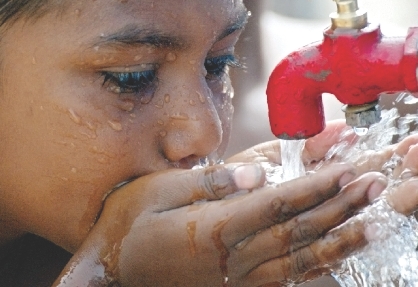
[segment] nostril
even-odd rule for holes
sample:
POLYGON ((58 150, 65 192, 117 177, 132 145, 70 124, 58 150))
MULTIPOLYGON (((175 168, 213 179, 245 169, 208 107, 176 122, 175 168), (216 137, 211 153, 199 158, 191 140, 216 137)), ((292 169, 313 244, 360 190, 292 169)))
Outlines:
POLYGON ((196 166, 200 166, 202 161, 205 161, 202 158, 195 155, 191 155, 186 157, 185 157, 174 163, 173 164, 174 167, 184 169, 190 169, 196 166))

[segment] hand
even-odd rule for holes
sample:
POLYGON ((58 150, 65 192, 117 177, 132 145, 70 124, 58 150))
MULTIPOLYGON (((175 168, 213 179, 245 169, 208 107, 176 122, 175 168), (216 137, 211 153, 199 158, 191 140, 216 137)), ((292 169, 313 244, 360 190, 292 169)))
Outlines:
MULTIPOLYGON (((330 148, 340 140, 340 136, 343 130, 347 128, 344 120, 337 120, 328 122, 323 132, 313 137, 306 140, 304 148, 302 152, 302 160, 308 168, 313 169, 316 163, 324 159, 324 157, 330 148)), ((281 164, 281 157, 280 140, 275 140, 257 145, 233 156, 226 160, 225 163, 240 162, 272 162, 277 164, 281 164)))
POLYGON ((352 165, 336 164, 311 175, 292 180, 276 187, 266 186, 249 193, 225 199, 221 199, 239 190, 256 188, 263 184, 263 173, 258 165, 233 165, 229 164, 197 170, 170 170, 142 177, 124 186, 109 196, 98 221, 81 247, 54 286, 107 286, 111 277, 124 286, 260 286, 276 282, 297 281, 314 275, 306 272, 334 263, 365 244, 364 236, 358 233, 359 226, 348 225, 329 231, 344 222, 378 195, 385 187, 385 178, 379 173, 369 173, 348 184, 356 175, 352 165), (195 202, 203 199, 207 201, 195 202))
POLYGON ((393 180, 398 182, 395 186, 391 188, 389 193, 386 195, 389 203, 397 211, 405 215, 409 215, 418 210, 418 139, 418 135, 411 135, 392 147, 394 155, 399 156, 399 161, 392 163, 396 166, 393 167, 393 180))

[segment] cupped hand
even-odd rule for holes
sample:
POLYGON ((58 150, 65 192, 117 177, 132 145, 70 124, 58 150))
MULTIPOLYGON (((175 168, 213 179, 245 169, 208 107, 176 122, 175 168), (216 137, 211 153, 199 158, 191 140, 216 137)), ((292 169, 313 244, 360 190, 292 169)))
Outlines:
POLYGON ((327 167, 315 173, 275 186, 263 186, 264 175, 260 166, 256 164, 228 164, 196 170, 173 170, 161 172, 142 177, 122 187, 107 198, 100 218, 85 241, 56 282, 56 286, 106 286, 113 280, 122 286, 259 286, 267 284, 281 284, 290 280, 298 281, 313 276, 311 271, 336 262, 365 244, 364 236, 358 233, 359 225, 349 225, 335 229, 372 200, 385 188, 386 180, 381 174, 371 173, 358 177, 350 183, 356 175, 352 165, 338 164, 327 167), (230 195, 242 189, 249 189, 254 191, 243 194, 230 195))
MULTIPOLYGON (((344 120, 336 120, 328 122, 323 132, 313 137, 306 140, 304 148, 302 152, 302 160, 307 166, 310 165, 314 166, 318 162, 324 159, 325 155, 334 144, 338 143, 341 139, 341 134, 347 127, 344 120)), ((225 160, 226 163, 239 162, 270 162, 278 164, 281 164, 281 157, 280 140, 274 140, 268 142, 262 143, 237 154, 225 160)))
POLYGON ((394 156, 391 161, 392 177, 393 184, 386 196, 388 201, 397 212, 407 215, 410 215, 418 210, 418 135, 415 134, 407 137, 399 143, 392 146, 394 156))

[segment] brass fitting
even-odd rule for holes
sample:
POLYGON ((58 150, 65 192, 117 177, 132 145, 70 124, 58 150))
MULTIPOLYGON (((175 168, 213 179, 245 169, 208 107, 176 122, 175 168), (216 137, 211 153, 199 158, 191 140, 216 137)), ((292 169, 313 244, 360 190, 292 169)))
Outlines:
POLYGON ((357 0, 334 0, 337 5, 337 12, 330 13, 330 17, 332 21, 332 29, 334 30, 337 28, 364 29, 367 25, 367 13, 359 9, 358 6, 357 0))

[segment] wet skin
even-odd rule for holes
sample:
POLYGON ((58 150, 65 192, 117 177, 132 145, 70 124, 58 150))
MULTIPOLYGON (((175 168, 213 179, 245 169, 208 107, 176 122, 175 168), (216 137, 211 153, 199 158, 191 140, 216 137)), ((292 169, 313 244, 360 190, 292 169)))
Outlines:
POLYGON ((2 135, 0 151, 0 174, 1 218, 9 218, 9 229, 37 234, 56 243, 70 251, 75 251, 93 224, 102 206, 103 198, 118 183, 157 171, 175 167, 189 168, 198 163, 199 159, 212 154, 214 159, 222 154, 228 139, 232 113, 231 98, 233 91, 225 68, 232 63, 233 48, 246 21, 247 13, 240 1, 178 1, 174 4, 166 1, 108 1, 70 2, 62 12, 59 8, 34 21, 18 21, 2 36, 2 71, 0 117, 0 131, 2 135))
MULTIPOLYGON (((371 200, 384 188, 385 182, 381 175, 374 172, 345 185, 356 176, 353 167, 341 165, 278 187, 268 187, 239 198, 218 200, 240 189, 252 189, 264 185, 263 173, 257 165, 248 167, 228 165, 199 170, 187 170, 207 156, 214 162, 221 156, 228 141, 232 111, 231 99, 233 92, 225 67, 234 64, 233 48, 246 21, 247 13, 241 1, 219 0, 132 1, 96 0, 92 1, 69 1, 64 8, 53 10, 35 21, 18 21, 5 30, 1 38, 0 152, 0 245, 27 233, 36 234, 75 254, 62 276, 71 275, 75 282, 56 282, 57 286, 79 286, 86 282, 105 287, 107 278, 100 278, 104 270, 126 286, 217 286, 229 277, 229 286, 254 286, 294 279, 302 280, 302 274, 338 259, 365 243, 361 230, 362 222, 352 230, 349 226, 323 237, 329 231, 371 200), (115 185, 133 179, 131 183, 107 196, 115 185), (168 276, 161 276, 157 262, 163 264, 168 276), (191 204, 200 199, 212 200, 197 207, 191 204), (297 225, 301 219, 306 230, 297 225), (311 217, 319 224, 313 226, 311 217)), ((278 142, 257 153, 277 158, 278 142)), ((230 162, 253 161, 251 153, 245 153, 230 162)), ((327 135, 316 144, 324 145, 327 135)))

